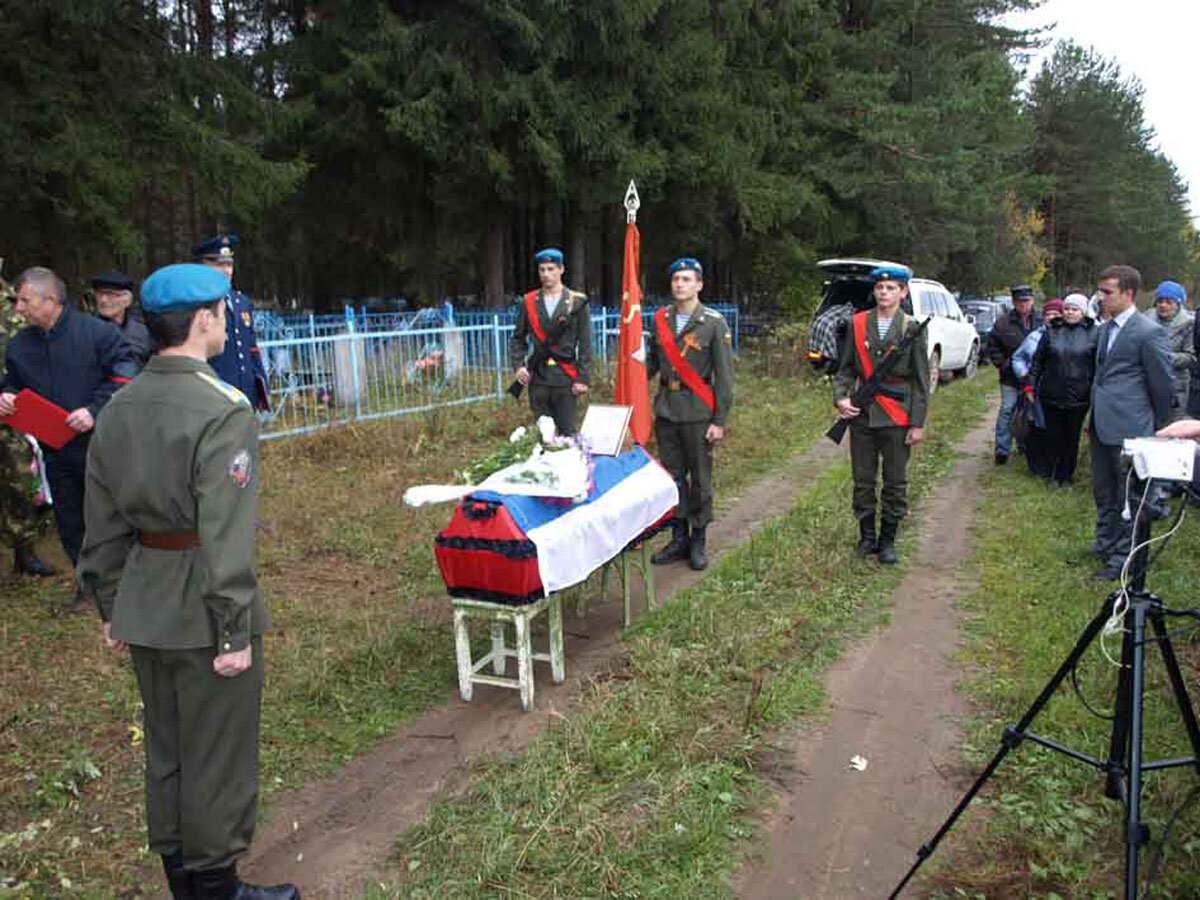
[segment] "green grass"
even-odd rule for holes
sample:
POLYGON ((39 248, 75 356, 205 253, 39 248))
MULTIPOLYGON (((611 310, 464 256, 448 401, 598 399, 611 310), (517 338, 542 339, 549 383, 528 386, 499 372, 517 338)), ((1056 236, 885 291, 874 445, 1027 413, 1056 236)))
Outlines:
MULTIPOLYGON (((973 674, 966 685, 976 710, 968 729, 971 762, 981 765, 997 750, 1003 726, 1017 722, 1063 660, 1112 587, 1091 577, 1097 565, 1083 552, 1094 536, 1094 512, 1085 465, 1071 491, 1053 492, 1012 464, 989 471, 982 484, 983 493, 975 535, 979 588, 965 603, 970 646, 966 659, 973 674)), ((971 808, 943 843, 935 859, 938 874, 925 885, 939 897, 1027 897, 1104 898, 1122 896, 1122 807, 1103 798, 1103 777, 1094 770, 1027 743, 1004 761, 981 802, 971 808)), ((1193 802, 1176 823, 1154 888, 1142 896, 1200 897, 1200 804, 1193 802)), ((1147 759, 1185 755, 1188 748, 1157 650, 1147 651, 1146 739, 1147 759)), ((1194 511, 1150 573, 1147 585, 1174 606, 1196 607, 1195 562, 1200 556, 1200 543, 1194 511)), ((1089 714, 1067 685, 1035 721, 1032 730, 1097 756, 1106 756, 1109 724, 1089 714)), ((1154 840, 1162 839, 1164 822, 1198 783, 1194 771, 1178 769, 1147 776, 1143 810, 1154 840)), ((1111 711, 1117 671, 1094 646, 1079 666, 1080 687, 1090 703, 1100 711, 1111 711)), ((1194 634, 1175 638, 1194 698, 1200 694, 1200 648, 1194 634)), ((1154 853, 1153 845, 1142 854, 1144 874, 1154 853)), ((1108 643, 1112 656, 1120 658, 1119 639, 1108 643)))
MULTIPOLYGON (((265 640, 268 671, 264 705, 261 780, 266 809, 277 791, 297 789, 371 747, 450 694, 456 683, 448 606, 433 556, 433 537, 450 520, 451 506, 408 510, 400 498, 410 484, 443 481, 529 419, 527 405, 509 400, 342 428, 263 445, 259 573, 275 623, 265 640)), ((62 896, 129 897, 158 893, 162 884, 156 861, 144 851, 139 700, 128 661, 102 648, 95 618, 64 616, 58 609, 69 590, 65 579, 37 582, 0 575, 6 605, 0 643, 7 664, 0 671, 0 896, 39 898, 62 896)), ((827 386, 792 367, 763 362, 747 347, 738 364, 739 397, 714 469, 719 501, 810 446, 832 418, 827 386)), ((604 378, 594 388, 598 399, 612 395, 604 378)))
MULTIPOLYGON (((849 638, 878 622, 903 571, 850 560, 855 528, 849 512, 848 462, 840 460, 814 482, 794 509, 727 556, 702 583, 641 620, 628 634, 626 659, 609 674, 592 680, 577 709, 523 751, 478 761, 461 796, 439 802, 424 823, 400 838, 393 884, 370 889, 368 897, 728 897, 728 879, 755 833, 748 812, 766 796, 759 768, 774 729, 823 707, 821 674, 849 638)), ((909 481, 917 498, 926 493, 954 464, 956 442, 983 413, 989 387, 981 380, 946 387, 934 400, 932 436, 913 457, 909 481)))

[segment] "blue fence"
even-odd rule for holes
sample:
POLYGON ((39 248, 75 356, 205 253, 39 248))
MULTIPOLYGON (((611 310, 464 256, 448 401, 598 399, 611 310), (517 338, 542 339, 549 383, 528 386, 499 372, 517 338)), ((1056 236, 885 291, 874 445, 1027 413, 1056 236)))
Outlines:
MULTIPOLYGON (((347 424, 502 398, 516 367, 508 348, 515 325, 515 310, 490 312, 429 308, 415 312, 369 313, 348 308, 344 316, 285 316, 259 311, 254 316, 268 379, 272 411, 262 415, 264 441, 347 424)), ((619 337, 620 310, 600 307, 592 313, 593 369, 607 368, 615 356, 619 337)), ((740 344, 740 315, 736 306, 713 305, 728 319, 736 352, 740 344)), ((649 328, 653 309, 644 309, 644 327, 649 328)))

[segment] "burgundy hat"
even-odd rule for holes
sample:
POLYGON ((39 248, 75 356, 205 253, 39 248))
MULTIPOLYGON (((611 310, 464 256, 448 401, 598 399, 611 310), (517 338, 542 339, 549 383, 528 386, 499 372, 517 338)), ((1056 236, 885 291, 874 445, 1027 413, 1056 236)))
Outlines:
POLYGON ((1044 303, 1042 310, 1043 316, 1047 313, 1056 312, 1060 314, 1064 313, 1065 309, 1065 304, 1060 298, 1051 298, 1044 303))

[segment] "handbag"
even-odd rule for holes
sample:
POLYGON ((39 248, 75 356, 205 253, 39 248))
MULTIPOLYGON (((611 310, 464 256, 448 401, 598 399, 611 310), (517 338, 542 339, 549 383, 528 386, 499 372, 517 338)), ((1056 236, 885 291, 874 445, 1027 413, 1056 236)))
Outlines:
POLYGON ((1010 424, 1010 431, 1013 437, 1021 441, 1025 440, 1030 434, 1033 412, 1032 403, 1024 392, 1022 392, 1014 409, 1010 424))

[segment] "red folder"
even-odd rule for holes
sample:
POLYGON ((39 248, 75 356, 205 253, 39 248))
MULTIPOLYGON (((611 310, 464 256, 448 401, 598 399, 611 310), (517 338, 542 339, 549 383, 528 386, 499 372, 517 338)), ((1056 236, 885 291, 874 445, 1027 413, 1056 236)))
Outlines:
POLYGON ((0 422, 8 425, 19 431, 32 435, 41 443, 54 449, 60 449, 79 434, 66 423, 68 412, 29 389, 23 389, 17 395, 15 401, 16 410, 12 415, 0 418, 0 422))

